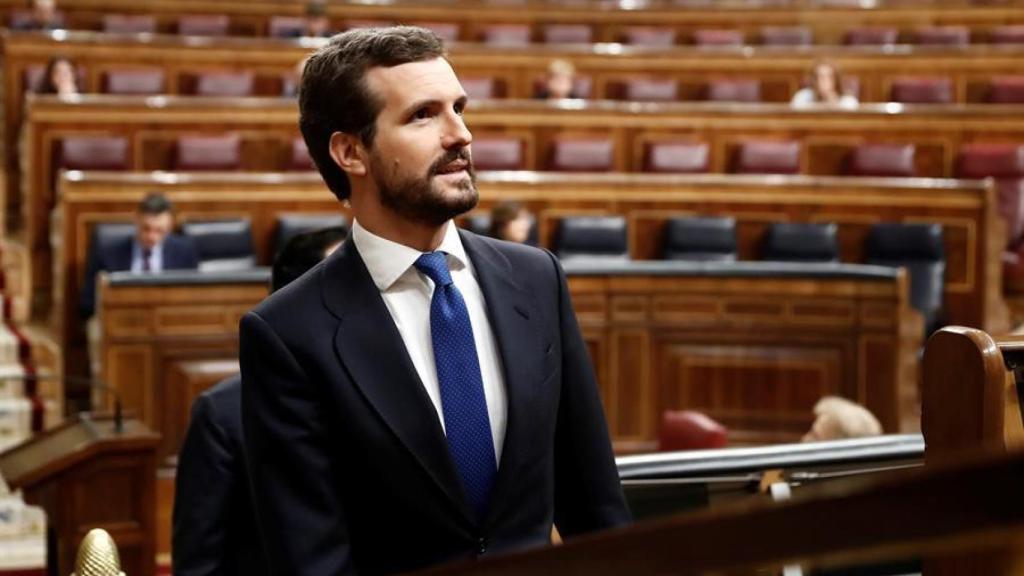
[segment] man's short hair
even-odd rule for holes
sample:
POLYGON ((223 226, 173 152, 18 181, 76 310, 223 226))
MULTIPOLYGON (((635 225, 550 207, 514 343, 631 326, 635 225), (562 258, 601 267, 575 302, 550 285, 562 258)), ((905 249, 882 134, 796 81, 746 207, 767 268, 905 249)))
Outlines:
POLYGON ((443 41, 432 32, 423 28, 399 26, 398 27, 353 29, 332 37, 329 43, 311 56, 304 67, 299 90, 300 128, 311 157, 329 188, 341 200, 347 199, 351 192, 348 176, 332 159, 329 149, 331 135, 337 131, 358 136, 367 147, 372 146, 375 134, 375 121, 384 104, 368 90, 365 80, 366 71, 375 67, 392 67, 407 63, 426 61, 445 56, 443 41))
POLYGON ((339 226, 297 234, 288 241, 275 260, 272 269, 271 284, 272 291, 277 291, 298 278, 325 258, 328 248, 345 240, 347 233, 346 228, 339 226))
POLYGON ((171 203, 162 193, 156 192, 150 192, 140 202, 137 208, 138 213, 144 215, 156 215, 174 211, 171 203))

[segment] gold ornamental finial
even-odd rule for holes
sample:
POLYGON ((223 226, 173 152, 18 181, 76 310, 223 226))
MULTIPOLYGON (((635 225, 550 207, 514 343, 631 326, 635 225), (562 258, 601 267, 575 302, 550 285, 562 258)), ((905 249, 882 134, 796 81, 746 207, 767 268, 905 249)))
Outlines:
POLYGON ((125 576, 121 569, 117 547, 109 533, 102 529, 97 528, 90 531, 83 539, 78 550, 74 570, 71 576, 125 576))

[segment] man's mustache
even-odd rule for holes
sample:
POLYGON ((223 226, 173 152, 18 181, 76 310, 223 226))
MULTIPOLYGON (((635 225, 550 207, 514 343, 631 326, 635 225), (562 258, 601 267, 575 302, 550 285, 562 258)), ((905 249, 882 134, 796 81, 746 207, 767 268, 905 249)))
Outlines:
POLYGON ((444 155, 432 164, 429 171, 429 175, 436 175, 444 168, 450 164, 457 161, 465 161, 467 165, 466 169, 469 174, 473 174, 474 172, 472 160, 470 152, 466 146, 461 148, 447 151, 444 155))

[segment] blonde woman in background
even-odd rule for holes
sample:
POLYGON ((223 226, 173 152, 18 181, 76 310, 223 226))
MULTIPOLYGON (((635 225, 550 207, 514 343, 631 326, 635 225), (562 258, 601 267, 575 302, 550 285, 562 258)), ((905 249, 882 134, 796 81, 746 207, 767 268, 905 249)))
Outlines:
POLYGON ((827 396, 820 399, 814 407, 814 412, 816 419, 811 428, 804 436, 802 440, 808 442, 873 436, 882 435, 882 428, 878 420, 872 413, 862 406, 846 399, 834 396, 827 396))

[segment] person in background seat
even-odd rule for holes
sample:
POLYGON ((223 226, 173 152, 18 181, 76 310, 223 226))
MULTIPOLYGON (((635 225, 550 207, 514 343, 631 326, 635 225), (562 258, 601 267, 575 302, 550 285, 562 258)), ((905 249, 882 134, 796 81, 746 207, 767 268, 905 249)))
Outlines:
POLYGON ((844 80, 836 66, 829 62, 819 61, 814 66, 809 80, 806 86, 795 93, 791 100, 791 106, 801 106, 813 104, 821 104, 847 108, 856 108, 859 104, 857 97, 852 93, 849 86, 845 85, 844 80))
POLYGON ((530 212, 520 203, 513 201, 505 201, 495 206, 491 213, 491 222, 489 235, 494 238, 519 243, 528 243, 531 227, 533 223, 530 212))
POLYGON ((49 61, 35 91, 38 94, 53 94, 61 96, 68 96, 80 94, 73 62, 64 56, 56 56, 49 61))
POLYGON ((192 241, 187 238, 172 234, 174 223, 173 207, 166 197, 159 193, 149 193, 138 206, 135 219, 135 234, 110 243, 91 247, 89 261, 80 299, 80 313, 83 318, 91 317, 95 310, 96 279, 100 272, 129 271, 140 273, 155 273, 167 270, 178 270, 197 269, 199 264, 199 255, 192 241))
POLYGON ((818 401, 814 408, 816 419, 811 428, 803 438, 803 442, 809 442, 874 436, 881 435, 883 431, 879 422, 873 414, 862 406, 849 400, 835 396, 825 396, 818 401))

